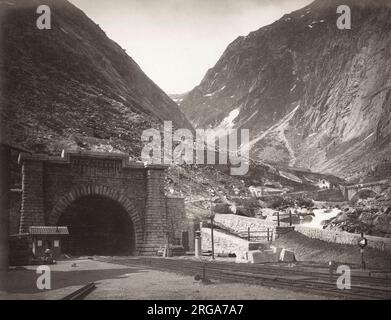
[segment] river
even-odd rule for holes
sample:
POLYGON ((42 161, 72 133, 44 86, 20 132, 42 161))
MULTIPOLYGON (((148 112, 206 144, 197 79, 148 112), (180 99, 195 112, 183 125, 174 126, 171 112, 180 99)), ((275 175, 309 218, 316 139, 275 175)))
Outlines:
POLYGON ((321 229, 323 229, 323 226, 322 221, 328 220, 337 216, 341 211, 340 209, 334 208, 332 209, 314 209, 313 212, 315 215, 310 222, 305 222, 301 224, 303 226, 321 229))

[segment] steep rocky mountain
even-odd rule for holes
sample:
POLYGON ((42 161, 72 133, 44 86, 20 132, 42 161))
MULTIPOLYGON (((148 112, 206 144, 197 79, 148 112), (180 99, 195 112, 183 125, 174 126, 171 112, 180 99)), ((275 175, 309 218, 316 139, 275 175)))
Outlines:
POLYGON ((192 128, 190 124, 178 107, 160 88, 151 81, 121 47, 107 37, 103 30, 80 10, 66 0, 49 0, 44 2, 51 7, 52 30, 39 30, 36 26, 37 8, 43 2, 34 0, 9 0, 0 2, 0 9, 2 40, 0 53, 2 86, 1 93, 1 123, 4 131, 3 140, 23 146, 35 152, 57 153, 64 149, 87 149, 112 151, 119 150, 127 152, 136 157, 140 156, 140 139, 142 130, 153 127, 159 127, 163 120, 172 120, 176 127, 192 128))
POLYGON ((237 39, 230 44, 214 67, 207 72, 201 83, 185 96, 180 106, 196 128, 250 128, 250 153, 252 158, 286 166, 306 168, 314 171, 330 173, 354 180, 373 179, 391 175, 391 3, 387 0, 349 0, 342 2, 350 6, 352 14, 352 30, 339 30, 336 25, 338 0, 317 0, 307 6, 284 16, 274 23, 237 39))
MULTIPOLYGON (((141 144, 140 137, 143 129, 161 126, 162 120, 173 120, 175 127, 190 128, 190 124, 174 102, 152 82, 122 48, 108 38, 102 30, 81 11, 65 0, 46 1, 52 12, 52 30, 39 30, 36 26, 36 10, 40 2, 32 0, 0 0, 1 41, 1 119, 2 141, 21 146, 35 152, 58 154, 64 149, 76 149, 126 152, 137 159, 140 155, 141 144)), ((168 170, 167 189, 186 196, 190 200, 208 198, 212 189, 222 196, 250 196, 249 186, 266 183, 291 190, 312 188, 322 176, 284 171, 279 172, 272 167, 257 164, 251 167, 250 173, 243 177, 230 177, 228 168, 219 172, 213 166, 199 167, 173 167, 168 170)), ((17 152, 13 160, 13 187, 20 188, 20 169, 17 165, 17 152)), ((186 94, 171 97, 179 101, 185 98, 186 94)))

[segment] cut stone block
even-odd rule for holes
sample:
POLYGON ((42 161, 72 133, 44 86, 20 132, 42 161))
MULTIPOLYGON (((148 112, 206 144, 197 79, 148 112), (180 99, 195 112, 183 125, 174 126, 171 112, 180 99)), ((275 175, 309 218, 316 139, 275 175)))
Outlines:
POLYGON ((295 262, 296 260, 294 252, 284 249, 282 249, 280 254, 279 257, 279 261, 284 262, 295 262))
POLYGON ((277 247, 273 246, 270 246, 270 250, 272 250, 272 252, 278 255, 279 257, 281 253, 281 251, 284 249, 282 248, 277 247))
POLYGON ((236 256, 235 263, 249 263, 248 256, 248 252, 246 251, 242 251, 240 252, 236 252, 236 256))
POLYGON ((248 255, 249 259, 249 263, 255 264, 259 263, 274 262, 278 262, 278 255, 275 254, 271 252, 265 251, 250 251, 248 255))
POLYGON ((276 253, 275 255, 271 250, 265 251, 261 251, 255 250, 257 251, 252 251, 237 253, 236 256, 236 263, 249 263, 254 264, 270 262, 277 262, 279 261, 279 257, 276 253))

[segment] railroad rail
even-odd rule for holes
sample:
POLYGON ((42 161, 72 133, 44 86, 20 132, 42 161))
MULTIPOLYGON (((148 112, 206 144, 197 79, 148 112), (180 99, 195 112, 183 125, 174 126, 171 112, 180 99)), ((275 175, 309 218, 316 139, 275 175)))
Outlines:
POLYGON ((140 257, 124 259, 108 258, 103 261, 125 265, 141 265, 160 270, 190 275, 202 274, 205 268, 206 278, 231 282, 236 282, 266 286, 305 292, 333 298, 348 299, 364 299, 387 300, 391 299, 391 278, 374 277, 352 274, 351 279, 351 290, 341 290, 337 288, 336 282, 339 275, 331 274, 325 269, 321 270, 301 268, 294 269, 290 267, 282 266, 262 265, 237 264, 226 262, 203 262, 203 261, 140 257))
POLYGON ((88 294, 96 288, 95 283, 92 282, 78 289, 66 296, 61 299, 62 300, 81 300, 85 298, 88 294))

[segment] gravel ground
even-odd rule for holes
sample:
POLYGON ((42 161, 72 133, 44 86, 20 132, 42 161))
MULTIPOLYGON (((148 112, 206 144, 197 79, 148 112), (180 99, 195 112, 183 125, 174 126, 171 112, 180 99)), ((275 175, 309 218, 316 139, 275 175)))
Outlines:
POLYGON ((172 300, 179 299, 192 299, 199 300, 208 299, 215 300, 224 299, 233 300, 248 299, 252 300, 259 299, 271 299, 275 300, 284 299, 328 299, 324 297, 285 290, 252 285, 233 283, 224 283, 216 281, 206 286, 194 281, 193 277, 180 275, 173 273, 158 271, 138 266, 125 266, 85 259, 87 260, 73 260, 61 261, 51 267, 52 289, 45 291, 37 290, 36 280, 39 276, 36 272, 36 267, 32 266, 14 269, 9 272, 9 294, 0 295, 0 299, 59 299, 80 287, 90 282, 95 282, 97 287, 86 299, 152 299, 172 300))

